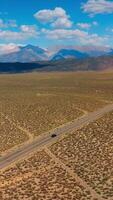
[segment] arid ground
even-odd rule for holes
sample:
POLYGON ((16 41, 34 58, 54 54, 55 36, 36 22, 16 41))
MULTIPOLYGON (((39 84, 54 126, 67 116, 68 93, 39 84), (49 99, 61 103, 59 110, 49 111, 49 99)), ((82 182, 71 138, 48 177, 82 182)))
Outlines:
MULTIPOLYGON (((31 153, 7 167, 0 170, 0 200, 44 200, 42 199, 52 200, 113 200, 113 111, 111 111, 92 122, 85 125, 76 130, 66 132, 54 142, 50 143, 31 153)), ((14 151, 22 146, 30 143, 34 140, 42 137, 58 127, 63 126, 68 123, 94 112, 108 105, 113 103, 113 72, 64 72, 59 73, 37 73, 0 75, 0 154, 1 158, 9 153, 14 151)))

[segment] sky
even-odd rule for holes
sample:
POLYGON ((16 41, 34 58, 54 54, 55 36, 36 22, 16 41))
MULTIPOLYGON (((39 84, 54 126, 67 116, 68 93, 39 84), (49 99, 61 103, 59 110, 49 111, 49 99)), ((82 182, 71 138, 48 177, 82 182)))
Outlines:
POLYGON ((6 52, 10 52, 14 51, 18 49, 18 45, 24 45, 31 44, 45 48, 49 48, 50 49, 59 47, 70 46, 75 46, 89 48, 93 47, 98 48, 113 48, 113 0, 50 0, 1 0, 0 3, 0 54, 6 52))

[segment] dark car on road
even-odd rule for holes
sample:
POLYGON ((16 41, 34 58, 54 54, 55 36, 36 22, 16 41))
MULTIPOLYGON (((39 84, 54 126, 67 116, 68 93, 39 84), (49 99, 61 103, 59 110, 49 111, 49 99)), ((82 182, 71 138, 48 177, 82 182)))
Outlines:
POLYGON ((51 137, 53 138, 57 136, 56 134, 52 134, 51 137))

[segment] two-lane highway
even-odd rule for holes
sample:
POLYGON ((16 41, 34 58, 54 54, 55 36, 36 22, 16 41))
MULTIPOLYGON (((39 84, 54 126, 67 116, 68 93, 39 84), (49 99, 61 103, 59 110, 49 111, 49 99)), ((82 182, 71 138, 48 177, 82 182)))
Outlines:
POLYGON ((79 129, 80 127, 85 125, 96 120, 97 119, 101 117, 105 114, 113 110, 113 104, 112 104, 105 106, 105 107, 98 110, 92 113, 87 114, 87 115, 80 118, 70 123, 68 123, 64 125, 53 130, 47 134, 41 137, 36 139, 30 143, 28 144, 26 144, 10 153, 0 158, 0 169, 2 169, 9 166, 13 163, 18 161, 18 160, 22 159, 26 156, 35 151, 39 149, 45 145, 49 144, 58 140, 62 134, 66 133, 70 133, 71 131, 79 129), (54 137, 51 136, 54 135, 54 137), (56 138, 55 136, 56 134, 56 138))

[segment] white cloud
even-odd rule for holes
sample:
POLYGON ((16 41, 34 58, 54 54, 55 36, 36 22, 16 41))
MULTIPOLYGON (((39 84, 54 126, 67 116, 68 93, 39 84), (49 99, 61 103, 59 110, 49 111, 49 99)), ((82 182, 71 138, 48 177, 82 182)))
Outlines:
POLYGON ((98 22, 96 21, 91 22, 93 23, 83 23, 81 22, 76 24, 79 28, 84 29, 88 29, 92 27, 93 26, 98 26, 98 22))
POLYGON ((108 40, 107 36, 104 37, 103 35, 102 37, 97 34, 87 34, 89 35, 85 38, 86 37, 82 38, 81 39, 81 44, 88 45, 86 44, 91 45, 98 45, 96 46, 100 45, 98 46, 102 45, 105 45, 108 40))
POLYGON ((72 30, 60 29, 50 30, 42 29, 42 31, 46 36, 47 38, 54 39, 72 39, 76 36, 78 36, 85 37, 83 36, 87 35, 87 33, 83 31, 78 30, 80 29, 72 30))
POLYGON ((58 19, 50 25, 54 28, 70 28, 72 26, 72 22, 67 18, 58 18, 58 19))
POLYGON ((44 9, 46 10, 41 10, 39 11, 34 15, 35 17, 38 21, 46 23, 51 22, 58 18, 63 17, 65 17, 66 13, 65 10, 59 7, 57 7, 53 10, 49 10, 48 8, 48 10, 44 9))
POLYGON ((8 44, 1 44, 0 47, 0 55, 11 53, 19 51, 19 47, 15 44, 14 43, 10 43, 8 44))
POLYGON ((89 44, 92 45, 101 45, 106 42, 108 38, 106 37, 102 37, 97 34, 89 34, 88 32, 77 29, 72 30, 60 29, 50 30, 42 29, 42 33, 45 34, 46 37, 50 39, 63 40, 72 40, 74 42, 78 42, 83 45, 89 44))
POLYGON ((18 32, 14 31, 16 32, 8 30, 3 30, 5 31, 0 30, 0 39, 2 40, 6 40, 6 41, 10 40, 8 41, 12 40, 10 41, 22 40, 28 37, 22 32, 18 32))
POLYGON ((97 14, 106 13, 113 13, 113 2, 112 2, 108 0, 88 0, 86 3, 82 4, 82 8, 84 12, 90 14, 90 16, 93 16, 97 14))
POLYGON ((30 26, 24 25, 21 26, 19 31, 4 30, 0 30, 0 40, 7 41, 19 41, 26 40, 32 38, 36 38, 38 37, 40 33, 34 29, 32 25, 31 26, 29 25, 30 26))
POLYGON ((63 8, 57 7, 53 10, 48 9, 38 11, 34 16, 39 22, 44 23, 50 23, 52 27, 57 28, 70 28, 72 25, 72 23, 70 19, 70 16, 66 14, 66 12, 63 8))
POLYGON ((91 24, 87 23, 77 23, 77 26, 80 28, 85 29, 89 29, 91 26, 91 24))
POLYGON ((37 32, 37 26, 35 25, 21 25, 20 28, 22 32, 30 33, 34 33, 37 32))

